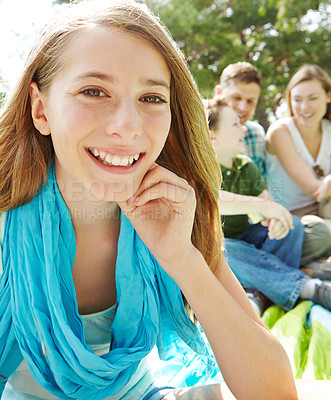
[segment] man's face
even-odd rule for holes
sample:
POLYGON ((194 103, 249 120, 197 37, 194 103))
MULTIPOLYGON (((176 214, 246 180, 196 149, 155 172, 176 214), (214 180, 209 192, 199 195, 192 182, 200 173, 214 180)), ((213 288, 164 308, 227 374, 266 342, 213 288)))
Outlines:
POLYGON ((221 95, 224 99, 236 112, 239 118, 242 125, 253 117, 256 108, 260 93, 260 87, 257 83, 253 82, 249 83, 241 82, 236 84, 232 81, 229 81, 225 86, 221 88, 221 95))

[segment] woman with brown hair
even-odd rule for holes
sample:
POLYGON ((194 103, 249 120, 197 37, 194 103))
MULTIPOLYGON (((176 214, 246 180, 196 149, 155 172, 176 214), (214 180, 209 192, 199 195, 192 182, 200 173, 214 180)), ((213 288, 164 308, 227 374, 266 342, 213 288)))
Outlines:
MULTIPOLYGON (((310 238, 312 246, 304 246, 304 252, 303 257, 307 264, 319 257, 326 257, 331 256, 331 119, 331 80, 327 72, 316 65, 304 65, 293 75, 286 89, 286 98, 288 109, 288 117, 282 118, 271 125, 267 133, 266 141, 267 147, 267 175, 268 187, 275 200, 282 204, 294 214, 302 218, 302 222, 309 227, 309 221, 318 221, 320 226, 316 232, 316 238, 310 238), (318 245, 314 245, 315 241, 318 245)), ((328 275, 322 271, 316 271, 317 276, 324 277, 330 277, 330 269, 328 275)))
POLYGON ((3 112, 0 121, 0 192, 2 266, 0 285, 0 384, 3 399, 19 396, 23 399, 150 399, 172 398, 174 387, 210 382, 218 373, 215 357, 228 386, 238 399, 276 399, 296 399, 296 391, 289 362, 284 351, 252 309, 242 288, 229 269, 221 253, 221 233, 218 208, 219 169, 209 141, 207 122, 202 102, 180 52, 158 20, 133 1, 108 2, 102 8, 91 2, 74 5, 67 12, 45 27, 29 55, 24 71, 3 112), (198 325, 192 320, 199 321, 215 354, 214 358, 203 340, 198 325), (156 347, 163 362, 161 366, 153 363, 156 347), (194 318, 188 318, 189 310, 193 310, 194 318))

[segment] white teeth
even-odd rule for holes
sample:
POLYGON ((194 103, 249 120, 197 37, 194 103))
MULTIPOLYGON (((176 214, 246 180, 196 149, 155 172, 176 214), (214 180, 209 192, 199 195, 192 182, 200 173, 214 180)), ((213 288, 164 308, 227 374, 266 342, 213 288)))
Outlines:
POLYGON ((119 166, 120 164, 121 158, 117 156, 114 156, 112 159, 112 164, 116 166, 119 166))
POLYGON ((123 166, 127 166, 129 161, 128 157, 122 157, 121 160, 120 165, 123 166))
POLYGON ((140 156, 140 152, 133 155, 125 156, 113 156, 102 151, 99 152, 97 149, 94 148, 89 151, 96 157, 98 157, 99 161, 101 161, 104 165, 125 166, 130 166, 134 163, 133 162, 138 160, 140 156))

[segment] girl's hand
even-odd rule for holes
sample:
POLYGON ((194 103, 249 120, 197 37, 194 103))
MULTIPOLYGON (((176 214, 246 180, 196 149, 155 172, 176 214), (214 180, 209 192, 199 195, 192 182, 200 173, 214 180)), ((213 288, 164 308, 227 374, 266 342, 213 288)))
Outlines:
POLYGON ((293 219, 291 214, 286 208, 279 204, 273 201, 268 201, 263 204, 263 209, 261 209, 260 214, 266 219, 260 223, 268 228, 268 235, 270 239, 276 239, 278 240, 284 238, 288 233, 290 229, 293 229, 293 219))
POLYGON ((174 265, 192 251, 193 247, 191 240, 191 236, 195 213, 196 202, 194 189, 183 179, 166 169, 160 166, 155 164, 146 174, 139 188, 133 197, 126 201, 118 204, 122 211, 130 221, 141 239, 162 266, 163 267, 174 265))
POLYGON ((267 226, 268 226, 268 235, 270 239, 274 239, 278 240, 282 239, 287 236, 287 235, 289 231, 288 227, 284 226, 280 221, 281 220, 276 219, 272 218, 274 219, 265 220, 261 222, 262 225, 267 226))
POLYGON ((331 174, 329 174, 322 180, 317 190, 315 191, 314 196, 315 196, 317 201, 320 202, 327 199, 331 200, 331 174))

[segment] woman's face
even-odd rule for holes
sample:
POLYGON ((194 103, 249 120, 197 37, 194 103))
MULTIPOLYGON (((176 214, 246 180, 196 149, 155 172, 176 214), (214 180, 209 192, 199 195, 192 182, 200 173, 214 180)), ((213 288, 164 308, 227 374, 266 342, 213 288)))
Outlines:
POLYGON ((43 98, 44 116, 47 121, 47 126, 42 133, 46 135, 50 132, 55 152, 56 175, 60 189, 66 201, 70 201, 69 196, 74 200, 79 197, 83 200, 122 201, 128 199, 135 193, 147 171, 151 168, 161 151, 168 135, 171 121, 170 104, 170 72, 162 56, 152 47, 134 36, 119 30, 109 30, 100 28, 80 32, 73 38, 68 50, 68 60, 51 85, 49 93, 43 98))
POLYGON ((326 93, 320 81, 315 79, 312 80, 304 81, 291 88, 291 104, 293 115, 298 124, 303 126, 313 124, 320 123, 327 110, 327 103, 330 102, 331 93, 326 93))

